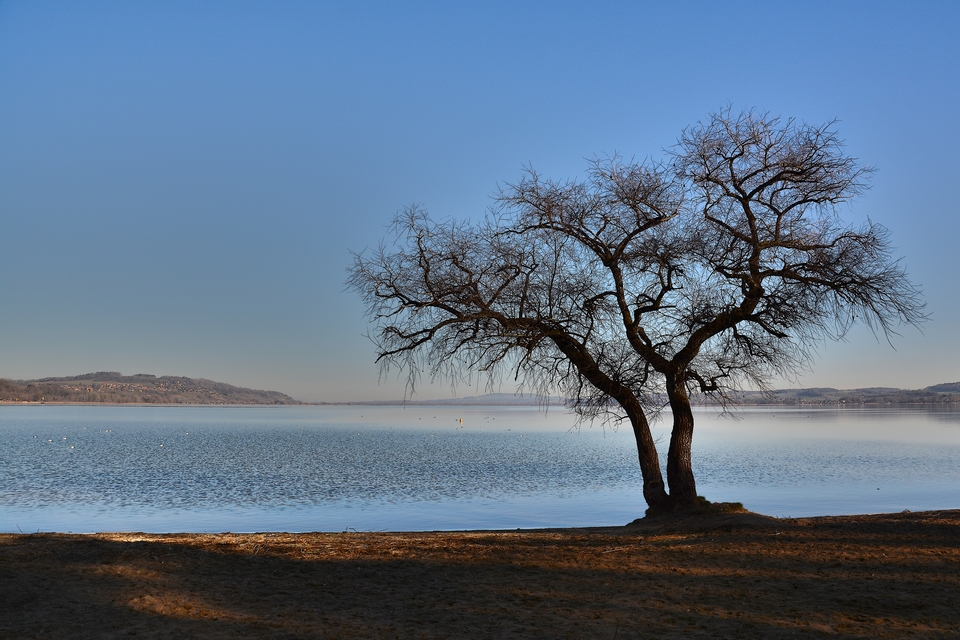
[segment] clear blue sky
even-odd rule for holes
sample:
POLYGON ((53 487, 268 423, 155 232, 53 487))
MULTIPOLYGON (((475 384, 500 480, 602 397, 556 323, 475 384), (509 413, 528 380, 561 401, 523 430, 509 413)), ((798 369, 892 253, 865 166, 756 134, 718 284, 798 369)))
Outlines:
MULTIPOLYGON (((377 244, 393 212, 416 201, 438 216, 480 216, 497 184, 516 180, 527 163, 551 178, 578 177, 594 155, 660 156, 684 127, 725 106, 753 107, 819 124, 836 117, 850 154, 877 168, 872 189, 844 214, 852 222, 868 217, 888 227, 913 279, 924 287, 932 319, 922 333, 908 327, 892 348, 866 331, 854 331, 846 343, 826 345, 800 386, 915 388, 960 379, 960 220, 957 191, 960 172, 960 2, 517 3, 27 2, 0 1, 0 377, 27 378, 110 370, 204 377, 320 401, 400 397, 402 383, 379 379, 360 301, 343 287, 349 251, 377 244)), ((426 387, 419 398, 449 396, 448 387, 426 387)))

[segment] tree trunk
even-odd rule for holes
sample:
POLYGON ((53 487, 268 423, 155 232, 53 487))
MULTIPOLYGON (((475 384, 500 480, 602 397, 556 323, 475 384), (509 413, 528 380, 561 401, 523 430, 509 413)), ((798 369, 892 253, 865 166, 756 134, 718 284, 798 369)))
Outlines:
POLYGON ((667 475, 672 506, 682 508, 696 505, 698 501, 696 487, 691 460, 691 450, 694 425, 694 420, 689 398, 685 386, 684 377, 681 373, 675 377, 671 376, 667 378, 667 391, 674 420, 667 460, 667 475))
POLYGON ((643 482, 643 491, 644 499, 651 508, 658 511, 669 511, 671 507, 671 499, 665 489, 656 448, 642 405, 630 388, 613 380, 603 373, 587 351, 567 334, 556 333, 550 336, 562 353, 567 356, 585 378, 598 389, 617 402, 623 409, 630 420, 634 431, 643 482))
POLYGON ((624 406, 632 425, 636 441, 643 483, 643 495, 648 506, 658 511, 669 511, 671 506, 671 497, 667 494, 663 480, 657 450, 646 418, 638 402, 636 407, 624 406))

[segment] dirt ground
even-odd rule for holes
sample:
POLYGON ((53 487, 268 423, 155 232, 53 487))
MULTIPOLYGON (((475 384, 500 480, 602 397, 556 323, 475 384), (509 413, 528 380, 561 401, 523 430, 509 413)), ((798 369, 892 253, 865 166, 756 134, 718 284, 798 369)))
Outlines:
POLYGON ((618 528, 493 532, 422 533, 190 534, 0 535, 0 638, 713 638, 752 637, 960 638, 960 511, 935 512, 780 520, 747 513, 646 519, 618 528))

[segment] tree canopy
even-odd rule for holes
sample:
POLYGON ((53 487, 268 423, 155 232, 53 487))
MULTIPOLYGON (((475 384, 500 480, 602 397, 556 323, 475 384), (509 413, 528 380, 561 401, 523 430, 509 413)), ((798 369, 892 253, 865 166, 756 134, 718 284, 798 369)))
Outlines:
POLYGON ((765 387, 768 381, 808 365, 820 341, 842 338, 854 323, 863 322, 889 337, 901 323, 917 324, 924 319, 921 296, 891 252, 888 230, 870 221, 854 227, 843 223, 837 209, 863 192, 870 170, 846 155, 832 124, 813 126, 752 111, 734 115, 728 110, 686 129, 663 161, 634 162, 615 157, 593 161, 583 180, 551 181, 531 170, 495 195, 495 204, 480 220, 435 220, 415 205, 394 217, 391 238, 374 251, 355 255, 348 282, 367 302, 381 366, 406 370, 411 391, 422 374, 452 379, 483 372, 495 381, 506 373, 536 393, 557 389, 582 416, 614 415, 629 420, 635 433, 647 504, 660 511, 697 503, 690 455, 694 423, 690 395, 704 393, 721 397, 746 385, 765 387), (665 484, 646 415, 662 407, 666 396, 673 418, 665 484))

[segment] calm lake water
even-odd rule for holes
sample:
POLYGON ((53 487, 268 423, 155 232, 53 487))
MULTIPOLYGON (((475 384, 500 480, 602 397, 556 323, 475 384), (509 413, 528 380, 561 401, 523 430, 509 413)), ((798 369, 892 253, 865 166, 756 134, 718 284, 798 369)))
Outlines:
MULTIPOLYGON (((150 532, 408 530, 510 528, 625 524, 644 513, 636 451, 629 427, 574 426, 574 418, 558 407, 545 412, 525 407, 113 407, 47 406, 0 406, 0 531, 146 531, 150 532)), ((699 492, 714 501, 740 501, 751 510, 780 517, 960 508, 960 410, 927 408, 805 409, 778 407, 741 409, 733 420, 708 409, 698 410, 693 457, 699 492)), ((665 424, 653 427, 663 453, 669 436, 665 424)))

